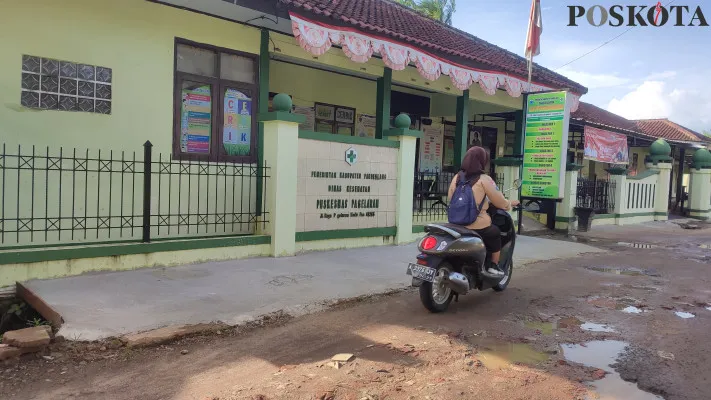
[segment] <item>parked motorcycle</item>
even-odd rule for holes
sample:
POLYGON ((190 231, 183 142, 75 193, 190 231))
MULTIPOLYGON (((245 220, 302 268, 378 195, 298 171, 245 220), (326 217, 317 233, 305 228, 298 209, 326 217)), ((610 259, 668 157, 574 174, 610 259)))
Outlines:
MULTIPOLYGON (((430 312, 437 313, 446 311, 454 298, 457 302, 459 295, 466 295, 470 290, 477 289, 481 291, 489 289, 500 292, 506 289, 511 280, 513 269, 513 256, 516 240, 515 224, 510 214, 489 204, 488 212, 494 224, 501 230, 502 247, 499 265, 504 272, 504 277, 492 277, 484 271, 488 264, 490 257, 481 238, 476 232, 459 225, 449 224, 430 224, 425 227, 426 236, 419 242, 418 248, 420 252, 415 263, 408 263, 407 274, 412 276, 412 286, 419 287, 420 298, 423 304, 430 312)), ((504 193, 521 187, 521 180, 515 180, 514 186, 504 191, 504 193)))

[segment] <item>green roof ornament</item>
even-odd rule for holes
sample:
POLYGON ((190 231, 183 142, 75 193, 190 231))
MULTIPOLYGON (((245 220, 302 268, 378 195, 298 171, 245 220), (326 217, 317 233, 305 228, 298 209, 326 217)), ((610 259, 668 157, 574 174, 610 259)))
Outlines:
POLYGON ((279 112, 287 112, 287 113, 291 112, 292 107, 293 103, 291 97, 284 93, 278 93, 273 99, 273 105, 274 111, 279 112))
POLYGON ((411 125, 411 119, 407 114, 401 113, 396 117, 394 121, 394 125, 396 128, 403 129, 409 129, 411 125))
POLYGON ((645 161, 650 162, 656 165, 660 162, 666 162, 664 163, 672 162, 671 151, 672 153, 671 146, 662 138, 658 139, 650 145, 649 155, 645 161))
POLYGON ((711 152, 705 148, 701 148, 695 152, 692 158, 692 167, 698 169, 711 169, 711 152))

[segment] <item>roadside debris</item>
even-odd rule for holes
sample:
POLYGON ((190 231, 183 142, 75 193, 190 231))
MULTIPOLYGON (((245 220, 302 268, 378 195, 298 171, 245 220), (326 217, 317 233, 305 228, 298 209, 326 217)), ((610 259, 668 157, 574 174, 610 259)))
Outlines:
POLYGON ((338 369, 340 369, 344 364, 349 362, 353 360, 355 358, 353 354, 349 353, 341 353, 335 355, 331 358, 331 362, 330 364, 333 368, 338 369))

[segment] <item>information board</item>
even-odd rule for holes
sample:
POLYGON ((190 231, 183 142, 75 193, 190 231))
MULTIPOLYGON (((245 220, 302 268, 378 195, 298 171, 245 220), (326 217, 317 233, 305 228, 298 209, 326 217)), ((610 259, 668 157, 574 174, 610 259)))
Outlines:
POLYGON ((568 133, 570 113, 567 104, 567 92, 552 92, 529 94, 526 101, 525 140, 523 167, 523 183, 521 193, 522 197, 548 199, 562 199, 564 195, 566 158, 568 142, 568 133))

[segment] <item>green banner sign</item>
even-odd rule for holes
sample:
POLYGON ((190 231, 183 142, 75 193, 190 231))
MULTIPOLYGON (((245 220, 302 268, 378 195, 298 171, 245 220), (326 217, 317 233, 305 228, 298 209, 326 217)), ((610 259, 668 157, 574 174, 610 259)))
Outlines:
POLYGON ((566 101, 567 92, 549 92, 545 93, 529 94, 527 98, 525 128, 525 142, 523 167, 522 197, 553 199, 561 199, 564 195, 566 153, 568 140, 569 113, 566 101))

